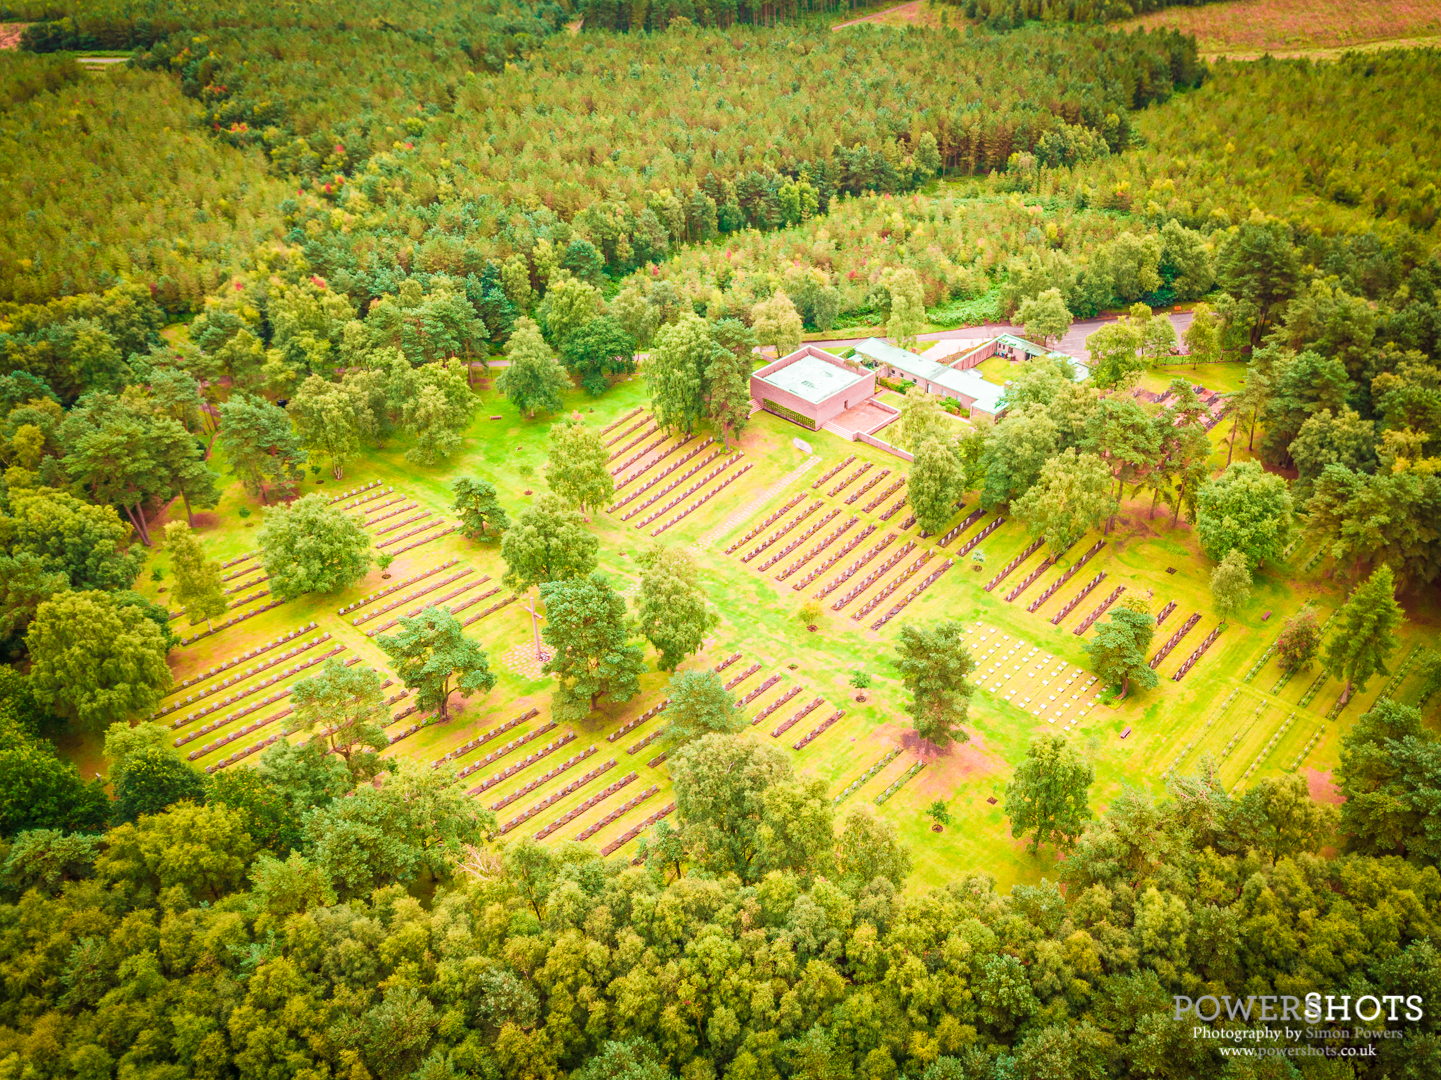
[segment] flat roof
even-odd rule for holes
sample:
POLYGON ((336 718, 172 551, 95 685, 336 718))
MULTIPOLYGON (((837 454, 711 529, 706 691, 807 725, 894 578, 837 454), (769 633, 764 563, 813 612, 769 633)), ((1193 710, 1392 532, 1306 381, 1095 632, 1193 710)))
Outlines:
POLYGON ((813 356, 807 355, 772 373, 757 377, 763 382, 795 395, 812 404, 819 404, 863 379, 864 375, 813 356))

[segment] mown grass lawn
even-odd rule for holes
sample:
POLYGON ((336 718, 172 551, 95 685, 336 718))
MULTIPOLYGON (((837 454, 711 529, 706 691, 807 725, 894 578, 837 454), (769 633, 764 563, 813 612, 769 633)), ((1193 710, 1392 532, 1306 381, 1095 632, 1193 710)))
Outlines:
MULTIPOLYGON (((922 756, 928 764, 877 810, 896 823, 917 857, 916 887, 938 883, 971 869, 985 869, 1005 886, 1054 872, 1054 853, 1032 854, 1008 832, 1003 785, 1035 732, 1066 727, 1096 768, 1092 805, 1099 810, 1127 783, 1160 794, 1168 769, 1193 770, 1202 752, 1221 759, 1227 786, 1288 767, 1319 731, 1299 769, 1324 796, 1342 732, 1383 691, 1379 677, 1334 720, 1325 719, 1341 688, 1325 679, 1304 707, 1316 670, 1282 684, 1274 657, 1252 672, 1285 618, 1310 600, 1324 616, 1343 602, 1343 593, 1301 544, 1284 566, 1263 568, 1250 603, 1182 682, 1169 677, 1217 622, 1209 604, 1209 566, 1184 521, 1174 528, 1163 508, 1151 519, 1148 498, 1126 501, 1101 552, 1034 614, 1024 608, 1102 534, 1088 535, 1012 604, 1003 596, 1046 556, 1036 552, 992 593, 982 585, 1031 541, 1019 522, 1008 521, 980 545, 988 557, 984 573, 962 559, 880 632, 869 624, 995 516, 988 515, 937 555, 861 623, 849 616, 939 539, 921 539, 905 508, 884 522, 879 515, 905 495, 901 490, 871 513, 862 509, 908 467, 879 449, 808 431, 761 412, 740 441, 749 472, 663 535, 664 542, 692 545, 722 621, 695 665, 741 653, 726 679, 758 663, 761 669, 735 689, 742 695, 774 674, 780 681, 746 709, 749 716, 798 686, 801 692, 751 731, 760 739, 814 696, 825 702, 778 739, 802 772, 821 777, 837 795, 894 746, 902 752, 837 808, 870 802, 922 756), (1028 669, 996 692, 987 685, 972 697, 967 741, 937 752, 912 735, 904 712, 906 696, 891 666, 892 643, 902 622, 956 619, 1004 648, 1067 665, 1064 682, 1088 661, 1074 625, 1118 584, 1151 598, 1152 611, 1177 604, 1155 638, 1157 646, 1194 612, 1200 622, 1159 666, 1161 686, 1117 703, 1078 703, 1054 723, 1033 713, 1059 688, 1028 669), (775 508, 802 492, 807 498, 774 529, 818 499, 825 505, 795 533, 832 508, 841 513, 766 573, 740 560, 723 549, 775 508), (811 631, 800 617, 801 607, 826 581, 889 531, 899 535, 873 566, 911 539, 917 548, 840 613, 829 607, 872 566, 825 600, 811 631), (775 575, 854 515, 862 520, 827 550, 870 523, 877 532, 802 591, 790 588, 824 553, 783 583, 775 575), (1057 628, 1048 619, 1089 577, 1103 570, 1108 578, 1057 628), (947 801, 953 824, 935 833, 923 811, 935 798, 947 801), (789 747, 839 707, 846 715, 801 751, 789 747), (870 672, 875 683, 860 702, 848 681, 855 670, 870 672), (869 460, 874 468, 833 497, 827 491, 869 460), (852 453, 857 461, 816 490, 811 483, 852 453), (891 472, 852 505, 843 500, 883 470, 891 472)), ((453 477, 476 474, 492 481, 514 517, 541 493, 551 417, 527 420, 482 382, 479 408, 462 452, 444 466, 427 469, 406 464, 402 442, 355 460, 343 481, 306 482, 301 489, 337 495, 376 480, 448 521, 453 477)), ((658 740, 631 756, 626 749, 659 726, 655 719, 611 743, 604 737, 663 697, 667 674, 650 670, 637 700, 605 706, 575 728, 576 740, 484 793, 487 801, 505 795, 592 744, 597 753, 501 811, 502 821, 611 757, 616 767, 525 823, 531 832, 632 771, 637 779, 551 836, 563 840, 653 783, 661 792, 594 835, 595 844, 612 839, 668 801, 665 764, 647 765, 666 744, 658 740)), ((376 569, 362 584, 334 596, 305 596, 171 653, 177 682, 310 621, 364 662, 385 669, 385 655, 365 632, 385 619, 356 627, 336 609, 452 557, 498 585, 503 569, 496 544, 472 543, 455 533, 396 558, 387 583, 376 569)), ((516 602, 473 624, 467 632, 486 649, 499 680, 491 694, 455 704, 450 722, 425 727, 388 751, 427 761, 534 706, 541 714, 515 730, 517 735, 549 723, 549 680, 534 669, 530 614, 516 602)), ((602 567, 622 591, 638 583, 634 557, 651 542, 650 533, 603 511, 593 516, 602 567)), ((252 502, 232 483, 219 507, 196 521, 211 553, 226 559, 251 549, 262 509, 243 521, 237 511, 252 502)), ((598 402, 573 394, 566 404, 601 426, 644 404, 645 384, 637 378, 621 382, 598 402)), ((1436 636, 1435 620, 1412 607, 1397 661, 1436 636)), ((565 725, 468 778, 471 784, 565 732, 565 725)), ((1212 432, 1215 467, 1224 464, 1227 424, 1212 432)), ((93 743, 68 748, 90 768, 98 767, 93 743)), ((196 760, 204 766, 247 744, 244 738, 196 760)), ((460 759, 466 765, 512 738, 509 733, 460 759)), ((1417 682, 1409 676, 1394 692, 1399 701, 1414 698, 1417 682)), ((1208 369, 1203 382, 1219 386, 1229 373, 1208 369)), ((167 577, 140 586, 159 599, 167 577)), ((1171 372, 1155 371, 1146 380, 1163 388, 1171 372)), ((974 510, 973 494, 956 519, 974 510)))

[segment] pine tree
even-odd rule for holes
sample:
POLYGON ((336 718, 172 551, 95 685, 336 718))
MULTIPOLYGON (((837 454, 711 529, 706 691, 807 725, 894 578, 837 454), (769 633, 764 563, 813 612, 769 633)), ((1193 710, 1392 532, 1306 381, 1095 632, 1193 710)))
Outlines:
POLYGON ((267 501, 271 487, 278 484, 298 483, 302 476, 301 468, 308 459, 285 411, 266 401, 244 394, 236 394, 219 408, 219 445, 247 492, 267 501))
POLYGON ((220 565, 205 555, 202 545, 186 522, 172 522, 165 526, 164 547, 170 552, 170 568, 175 581, 175 595, 193 624, 203 618, 212 630, 211 619, 224 613, 227 607, 220 565))
POLYGON ((490 670, 486 653, 473 641, 465 637, 459 622, 447 607, 429 607, 413 618, 401 617, 399 631, 393 635, 377 637, 376 643, 390 658, 393 668, 404 684, 416 692, 415 703, 422 710, 434 709, 439 723, 449 719, 449 698, 453 688, 465 699, 477 692, 488 693, 496 684, 497 678, 490 670))
POLYGON ((1363 689, 1374 674, 1390 675, 1386 662, 1400 644, 1394 633, 1404 620, 1403 610, 1394 598, 1395 582, 1390 566, 1383 565, 1357 587, 1345 607, 1334 619, 1335 627, 1323 653, 1323 665, 1328 674, 1345 681, 1342 701, 1349 700, 1354 686, 1363 689))
POLYGON ((1093 669, 1106 682, 1120 686, 1122 697, 1126 697, 1133 682, 1142 689, 1151 689, 1159 685, 1159 677, 1149 665, 1147 655, 1155 631, 1155 621, 1142 599, 1126 597, 1116 605, 1107 621, 1096 626, 1091 639, 1082 642, 1082 647, 1091 654, 1093 669))

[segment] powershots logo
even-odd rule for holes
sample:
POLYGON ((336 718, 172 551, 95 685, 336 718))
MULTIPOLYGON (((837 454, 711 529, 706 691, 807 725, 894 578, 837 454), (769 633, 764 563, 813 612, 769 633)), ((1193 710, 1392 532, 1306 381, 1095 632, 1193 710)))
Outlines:
POLYGON ((1404 1039, 1404 1029, 1388 1026, 1372 1028, 1365 1025, 1392 1025, 1418 1022, 1425 1018, 1424 999, 1419 995, 1325 995, 1311 993, 1302 998, 1290 995, 1254 995, 1240 998, 1228 995, 1174 996, 1174 1020, 1198 1020, 1191 1031, 1194 1038, 1213 1042, 1222 1056, 1269 1057, 1376 1057, 1376 1040, 1404 1039))

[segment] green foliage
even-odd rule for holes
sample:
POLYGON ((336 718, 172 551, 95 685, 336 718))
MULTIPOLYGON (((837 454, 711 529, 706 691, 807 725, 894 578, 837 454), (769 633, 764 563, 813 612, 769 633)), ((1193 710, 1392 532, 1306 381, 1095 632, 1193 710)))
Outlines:
POLYGON ((905 706, 919 736, 943 748, 955 740, 969 742, 969 734, 959 727, 967 718, 968 703, 973 689, 967 678, 977 665, 962 641, 963 629, 958 622, 948 619, 927 630, 907 623, 900 627, 896 664, 906 689, 912 696, 905 706))
POLYGON ((922 529, 929 533, 940 532, 954 515, 956 507, 966 488, 966 472, 953 446, 942 442, 934 435, 927 435, 915 449, 913 466, 908 475, 907 499, 922 529))
POLYGON ((454 690, 467 699, 476 692, 488 693, 496 684, 497 678, 490 670, 486 653, 463 634, 460 624, 447 608, 429 607, 413 618, 401 617, 399 631, 393 635, 377 637, 376 643, 390 657, 393 668, 406 686, 416 691, 415 702, 421 710, 435 709, 438 722, 449 719, 449 699, 454 678, 454 690))
POLYGON ((944 800, 937 799, 926 808, 925 815, 941 825, 949 825, 952 820, 944 800))
POLYGON ((363 896, 392 884, 407 885, 418 879, 446 880, 464 856, 467 845, 480 844, 494 828, 495 816, 454 782, 453 771, 435 770, 409 759, 399 759, 380 786, 362 785, 352 797, 336 799, 305 818, 304 835, 306 857, 341 898, 363 896))
POLYGON ((307 458, 284 410, 264 400, 239 393, 219 407, 219 445, 229 461, 233 472, 249 494, 268 502, 270 490, 273 486, 298 484, 302 478, 301 469, 307 458))
POLYGON ((667 689, 668 704, 666 709, 667 735, 678 745, 683 745, 703 736, 714 732, 734 734, 743 730, 747 723, 745 717, 737 710, 734 695, 727 691, 720 676, 713 671, 703 669, 673 674, 667 689))
POLYGON ((4 695, 0 699, 0 803, 0 836, 9 837, 29 829, 69 831, 94 829, 104 824, 110 810, 103 779, 83 780, 74 764, 56 755, 53 745, 25 727, 23 712, 29 712, 29 681, 7 668, 2 670, 4 695))
POLYGON ((541 336, 538 326, 531 319, 521 318, 505 349, 510 365, 502 370, 496 381, 496 389, 506 397, 526 416, 533 417, 538 409, 557 413, 562 407, 561 393, 570 386, 570 381, 541 336))
POLYGON ((1284 671, 1291 672, 1307 669, 1318 652, 1321 642, 1321 633, 1314 607, 1307 606, 1284 621, 1276 643, 1278 660, 1284 671))
POLYGON ((834 842, 831 805, 823 781, 798 782, 785 755, 776 747, 743 737, 711 732, 684 746, 669 758, 677 812, 689 860, 699 868, 716 874, 734 873, 747 882, 757 882, 773 869, 807 873, 824 872, 831 865, 834 842))
POLYGON ((1025 759, 1017 766, 1013 779, 1006 784, 1006 813, 1011 821, 1011 835, 1017 839, 1034 829, 1032 852, 1037 852, 1042 842, 1054 842, 1060 851, 1068 850, 1075 842, 1087 820, 1092 817, 1087 800, 1088 789, 1094 780, 1094 770, 1061 733, 1045 733, 1032 738, 1025 759))
POLYGON ((284 599, 291 599, 309 592, 331 593, 350 586, 369 573, 373 551, 370 538, 356 521, 316 492, 288 504, 270 508, 256 538, 260 551, 259 561, 269 575, 271 592, 284 599))
POLYGON ((1394 633, 1405 619, 1404 612, 1394 597, 1395 578, 1388 566, 1382 566, 1356 588, 1345 606, 1332 621, 1333 628, 1321 660, 1327 673, 1346 683, 1345 697, 1349 697, 1354 684, 1363 689, 1374 674, 1391 674, 1386 664, 1400 643, 1394 633))
POLYGON ((138 607, 116 603, 110 594, 94 591, 65 592, 39 605, 26 638, 32 661, 30 684, 37 702, 81 729, 99 730, 115 720, 152 712, 172 683, 163 633, 138 607))
POLYGON ((379 769, 378 760, 373 753, 390 745, 384 729, 391 721, 383 692, 381 675, 374 669, 360 665, 347 666, 338 659, 330 658, 318 673, 296 682, 292 689, 292 712, 286 723, 287 732, 303 732, 341 758, 356 779, 366 778, 379 769))
POLYGON ((1112 609, 1109 619, 1096 625, 1094 634, 1081 644, 1091 656, 1093 669, 1108 684, 1119 686, 1123 697, 1129 693, 1132 683, 1144 690, 1153 689, 1159 685, 1159 676, 1149 667, 1147 654, 1155 632, 1155 618, 1147 612, 1130 608, 1124 601, 1112 609))
POLYGON ((13 557, 34 556, 36 574, 64 574, 71 588, 82 590, 129 588, 143 565, 144 551, 130 546, 131 528, 121 522, 113 508, 89 505, 65 493, 43 489, 12 494, 13 536, 10 547, 13 557))
POLYGON ((1245 557, 1248 567, 1255 567, 1268 560, 1277 561, 1290 536, 1292 524, 1292 501, 1285 482, 1281 477, 1265 472, 1257 462, 1234 463, 1218 478, 1203 485, 1197 495, 1197 533, 1202 549, 1211 560, 1218 562, 1230 551, 1237 550, 1245 557))
POLYGON ((719 616, 711 606, 698 582, 698 570, 694 560, 686 550, 657 545, 640 557, 642 572, 640 589, 635 599, 638 629, 659 653, 657 666, 662 670, 674 672, 679 663, 700 650, 708 633, 719 624, 719 616))
POLYGON ((1437 779, 1441 772, 1441 742, 1422 725, 1419 710, 1388 700, 1378 701, 1343 737, 1341 760, 1336 775, 1337 786, 1345 798, 1340 811, 1340 824, 1350 849, 1372 855, 1398 855, 1421 865, 1436 865, 1441 856, 1434 816, 1429 809, 1437 793, 1437 779))
POLYGON ((919 386, 913 384, 907 390, 891 437, 897 445, 915 453, 927 439, 935 439, 943 448, 952 443, 957 429, 953 421, 949 419, 941 406, 942 396, 928 393, 919 386))
POLYGON ((1071 547, 1087 532, 1117 510, 1117 504, 1112 495, 1112 476, 1105 463, 1097 455, 1089 453, 1078 454, 1073 446, 1045 463, 1035 485, 1013 504, 1014 516, 1026 522, 1032 536, 1045 539, 1052 557, 1057 558, 1071 547))
POLYGON ((1223 622, 1229 622, 1248 602, 1251 594, 1252 578, 1246 558, 1239 550, 1233 549, 1225 555, 1212 573, 1210 583, 1214 609, 1223 622))
POLYGON ((1060 338, 1069 328, 1073 319, 1059 288, 1051 288, 1034 298, 1028 298, 1022 302, 1017 312, 1017 316, 1028 338, 1044 346, 1051 340, 1060 338))
POLYGON ((115 784, 115 802, 113 817, 117 822, 135 822, 140 816, 160 813, 171 805, 184 800, 200 803, 205 801, 207 789, 206 777, 184 762, 170 747, 149 746, 140 749, 126 757, 119 777, 115 784))
POLYGON ((546 479, 553 493, 569 506, 584 510, 602 507, 614 495, 615 485, 608 466, 610 453, 597 430, 576 416, 551 428, 549 459, 546 468, 546 479))
POLYGON ((239 266, 259 237, 279 240, 283 184, 265 177, 260 156, 205 138, 197 128, 203 114, 165 75, 115 71, 84 89, 65 87, 31 96, 0 116, 0 299, 36 305, 68 293, 100 293, 119 276, 155 284, 156 300, 171 310, 196 310, 239 266))
POLYGON ((456 497, 453 506, 459 517, 463 533, 471 540, 491 539, 498 536, 510 527, 509 516, 499 502, 495 487, 486 480, 459 477, 451 485, 456 497))
POLYGON ((86 76, 81 64, 71 56, 38 56, 18 51, 7 51, 0 61, 0 111, 7 111, 40 94, 57 91, 71 84, 84 80, 86 76))
POLYGON ((642 647, 629 641, 631 629, 626 618, 624 599, 616 593, 603 573, 595 572, 542 583, 539 591, 546 608, 546 623, 541 636, 555 653, 541 670, 558 678, 554 710, 561 716, 583 716, 598 709, 601 697, 608 697, 611 703, 624 703, 639 693, 638 675, 645 671, 642 647))
POLYGON ((502 539, 501 556, 506 565, 502 583, 517 593, 540 584, 588 574, 597 566, 598 540, 585 530, 581 515, 553 496, 541 496, 531 509, 522 514, 515 526, 507 531, 502 539))
POLYGON ((224 613, 228 606, 219 564, 206 556, 200 542, 185 522, 171 522, 165 526, 164 545, 170 556, 170 566, 175 578, 175 597, 193 624, 203 619, 208 622, 213 618, 224 613))

